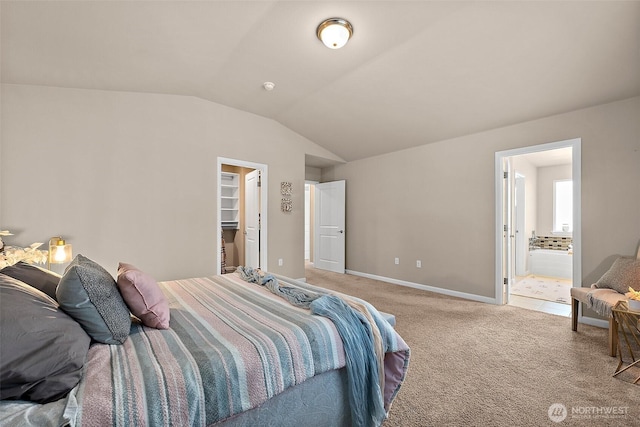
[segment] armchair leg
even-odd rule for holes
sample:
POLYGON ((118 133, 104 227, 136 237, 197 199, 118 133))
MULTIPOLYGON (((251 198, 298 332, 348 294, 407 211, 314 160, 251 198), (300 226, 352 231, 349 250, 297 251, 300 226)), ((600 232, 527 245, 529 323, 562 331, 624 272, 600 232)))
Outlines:
POLYGON ((579 300, 574 298, 572 298, 572 331, 577 331, 578 317, 579 304, 579 300))
POLYGON ((617 353, 618 335, 618 326, 616 321, 612 315, 609 319, 609 356, 615 357, 617 353))

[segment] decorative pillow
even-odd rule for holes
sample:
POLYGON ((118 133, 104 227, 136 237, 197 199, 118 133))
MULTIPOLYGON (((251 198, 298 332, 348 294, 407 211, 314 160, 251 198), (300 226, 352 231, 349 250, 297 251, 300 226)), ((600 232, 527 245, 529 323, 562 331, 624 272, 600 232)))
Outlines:
POLYGON ((0 273, 0 399, 28 400, 40 403, 45 403, 57 400, 65 396, 79 382, 91 340, 79 324, 61 310, 56 302, 42 292, 16 279, 0 273))
POLYGON ((117 285, 124 300, 132 313, 141 320, 144 325, 159 329, 169 329, 170 312, 168 302, 155 280, 150 276, 129 264, 123 263, 119 263, 117 281, 117 285))
POLYGON ((79 254, 66 269, 56 291, 57 299, 62 309, 75 319, 95 341, 108 344, 121 344, 126 340, 130 332, 131 320, 129 310, 118 291, 115 280, 106 270, 96 263, 79 254))
POLYGON ((1 273, 19 280, 43 292, 55 300, 56 298, 55 292, 61 276, 55 273, 21 261, 13 265, 0 270, 1 273))
POLYGON ((627 258, 621 257, 616 260, 611 267, 595 284, 597 288, 609 288, 623 294, 629 292, 629 286, 636 290, 640 290, 640 260, 633 258, 627 258))

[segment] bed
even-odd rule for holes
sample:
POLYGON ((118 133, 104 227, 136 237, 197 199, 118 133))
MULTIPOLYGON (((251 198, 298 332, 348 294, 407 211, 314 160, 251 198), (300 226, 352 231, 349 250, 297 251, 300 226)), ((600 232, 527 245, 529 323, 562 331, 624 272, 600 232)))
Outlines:
MULTIPOLYGON (((322 426, 381 425, 406 375, 410 353, 408 346, 378 311, 366 302, 344 295, 335 295, 303 282, 241 268, 237 273, 156 283, 147 276, 140 276, 161 291, 161 298, 156 294, 148 294, 142 311, 130 304, 131 313, 126 337, 119 337, 123 342, 99 343, 92 336, 84 359, 69 370, 81 379, 67 394, 54 400, 37 403, 4 395, 0 405, 0 425, 105 425, 250 426, 261 425, 322 426), (159 310, 149 302, 154 297, 168 307, 166 319, 160 319, 159 310), (164 329, 161 320, 169 321, 164 329)), ((3 320, 2 329, 4 346, 9 314, 10 292, 35 296, 55 307, 58 303, 42 292, 13 277, 4 274, 4 269, 0 274, 3 320)), ((46 348, 67 348, 85 341, 73 338, 72 343, 53 343, 46 348)), ((127 297, 120 285, 122 266, 118 269, 117 294, 127 297)), ((64 299, 60 293, 67 271, 57 287, 59 301, 64 299)))

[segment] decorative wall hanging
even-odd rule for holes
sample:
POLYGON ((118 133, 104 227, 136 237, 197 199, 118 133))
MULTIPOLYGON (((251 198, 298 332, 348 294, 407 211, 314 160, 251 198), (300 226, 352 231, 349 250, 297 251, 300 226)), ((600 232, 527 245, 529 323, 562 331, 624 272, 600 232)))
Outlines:
POLYGON ((284 212, 291 212, 292 210, 292 200, 289 198, 282 198, 281 201, 281 211, 284 212))
POLYGON ((281 182, 281 194, 284 196, 291 196, 292 192, 292 183, 290 182, 281 182))

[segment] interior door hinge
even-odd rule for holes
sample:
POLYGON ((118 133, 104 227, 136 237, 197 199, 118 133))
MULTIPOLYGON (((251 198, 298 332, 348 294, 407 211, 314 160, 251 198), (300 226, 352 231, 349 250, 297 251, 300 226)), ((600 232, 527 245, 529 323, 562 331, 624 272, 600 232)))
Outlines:
POLYGON ((508 230, 508 226, 505 224, 503 227, 504 232, 507 232, 508 230))
POLYGON ((508 177, 508 172, 504 172, 503 175, 503 176, 506 180, 508 177))
POLYGON ((508 278, 503 278, 503 283, 504 285, 508 285, 508 278))

